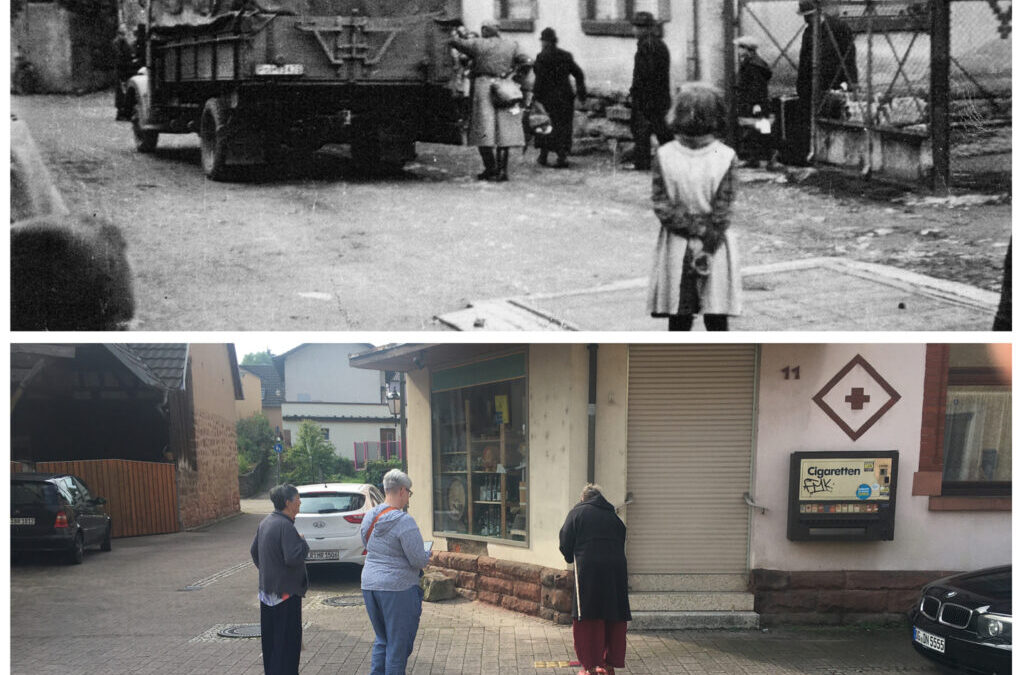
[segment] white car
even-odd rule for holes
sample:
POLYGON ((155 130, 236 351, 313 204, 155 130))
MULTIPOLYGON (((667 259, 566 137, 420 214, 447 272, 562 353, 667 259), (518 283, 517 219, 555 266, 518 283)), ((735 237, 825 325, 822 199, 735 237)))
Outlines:
POLYGON ((297 487, 301 500, 300 510, 295 519, 295 526, 298 532, 304 536, 310 548, 306 563, 351 563, 363 565, 366 553, 361 542, 360 529, 364 515, 377 505, 384 501, 384 496, 377 487, 367 484, 343 483, 322 483, 297 487))

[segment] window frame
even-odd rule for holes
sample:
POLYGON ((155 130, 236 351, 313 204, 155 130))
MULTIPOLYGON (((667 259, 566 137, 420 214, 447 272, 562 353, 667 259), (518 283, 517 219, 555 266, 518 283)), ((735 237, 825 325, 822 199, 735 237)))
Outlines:
MULTIPOLYGON (((582 30, 585 35, 623 37, 634 37, 632 19, 635 10, 636 0, 617 0, 619 19, 595 19, 597 0, 579 0, 579 12, 582 30)), ((657 22, 660 28, 671 21, 671 0, 657 0, 658 4, 657 22)))
POLYGON ((494 9, 493 16, 499 23, 500 30, 507 32, 518 32, 531 33, 536 30, 536 23, 538 16, 538 4, 537 0, 529 0, 531 17, 528 19, 515 19, 508 16, 510 4, 511 0, 493 0, 494 9))
POLYGON ((1006 385, 995 368, 984 367, 964 368, 949 368, 950 344, 945 344, 926 344, 924 389, 919 467, 913 478, 912 496, 929 496, 929 511, 1012 511, 1012 482, 969 482, 947 483, 943 481, 946 402, 949 386, 975 386, 1006 385))
MULTIPOLYGON (((530 549, 531 543, 531 530, 530 525, 532 492, 532 482, 529 478, 531 469, 530 454, 531 447, 530 428, 529 350, 516 350, 487 354, 470 360, 447 363, 431 369, 430 377, 429 398, 431 409, 431 460, 432 494, 436 491, 433 482, 440 474, 440 465, 434 462, 438 457, 435 452, 434 443, 435 437, 433 415, 434 395, 493 384, 522 381, 524 390, 523 423, 525 428, 524 435, 526 442, 526 522, 525 535, 522 541, 503 538, 499 536, 487 536, 472 534, 472 522, 467 522, 468 533, 461 533, 445 530, 436 530, 436 513, 431 516, 431 530, 434 537, 443 537, 447 540, 462 540, 530 549), (434 375, 438 372, 498 359, 521 354, 524 361, 523 375, 433 391, 434 375)), ((467 499, 472 499, 472 488, 467 484, 467 499)), ((467 467, 470 461, 467 455, 467 467)))

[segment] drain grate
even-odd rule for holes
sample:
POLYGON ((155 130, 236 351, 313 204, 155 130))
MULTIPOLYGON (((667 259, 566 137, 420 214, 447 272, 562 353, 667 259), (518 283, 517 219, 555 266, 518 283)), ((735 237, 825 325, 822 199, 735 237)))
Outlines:
POLYGON ((323 599, 323 603, 330 606, 340 607, 357 606, 365 604, 362 596, 352 595, 348 596, 334 596, 323 599))
POLYGON ((233 625, 218 631, 217 635, 221 637, 234 638, 256 638, 261 636, 261 628, 260 624, 243 624, 239 625, 233 625))

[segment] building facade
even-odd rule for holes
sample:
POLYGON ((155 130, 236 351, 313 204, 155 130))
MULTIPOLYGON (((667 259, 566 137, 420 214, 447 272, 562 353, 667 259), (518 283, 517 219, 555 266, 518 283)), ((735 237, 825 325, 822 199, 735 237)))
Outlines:
POLYGON ((377 442, 396 439, 397 424, 384 401, 384 373, 352 368, 349 364, 349 356, 372 348, 370 344, 304 344, 279 357, 283 365, 285 396, 281 406, 282 428, 286 440, 296 439, 302 421, 311 420, 319 426, 339 456, 355 459, 356 443, 377 442))
POLYGON ((709 625, 752 625, 791 620, 842 621, 894 616, 906 610, 923 583, 944 573, 1010 562, 1010 394, 1008 357, 1003 348, 980 345, 712 345, 536 344, 532 345, 398 345, 352 358, 354 366, 405 370, 409 474, 420 489, 409 509, 426 536, 434 538, 440 566, 449 568, 466 594, 557 620, 566 620, 566 564, 558 550, 558 531, 587 481, 598 482, 627 525, 631 595, 637 627, 709 625), (824 482, 806 482, 800 471, 825 467, 824 482), (827 472, 866 475, 852 488, 827 472))

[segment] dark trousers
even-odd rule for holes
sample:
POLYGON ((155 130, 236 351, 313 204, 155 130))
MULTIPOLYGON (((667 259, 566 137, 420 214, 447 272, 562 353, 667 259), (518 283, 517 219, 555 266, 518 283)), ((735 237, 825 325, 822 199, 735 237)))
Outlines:
MULTIPOLYGON (((704 314, 703 319, 707 331, 728 331, 728 315, 704 314)), ((669 315, 669 331, 690 331, 694 320, 694 315, 669 315)))
POLYGON ((638 169, 649 169, 651 165, 651 135, 656 136, 660 146, 673 140, 674 136, 668 128, 665 118, 666 111, 646 111, 634 108, 632 115, 632 130, 634 141, 634 166, 638 169))
POLYGON ((573 636, 575 652, 582 666, 589 670, 604 666, 623 668, 625 664, 627 621, 607 621, 599 619, 589 619, 581 620, 573 619, 573 636))
POLYGON ((261 640, 265 675, 298 675, 302 638, 301 597, 293 596, 288 599, 272 607, 261 603, 261 640))

